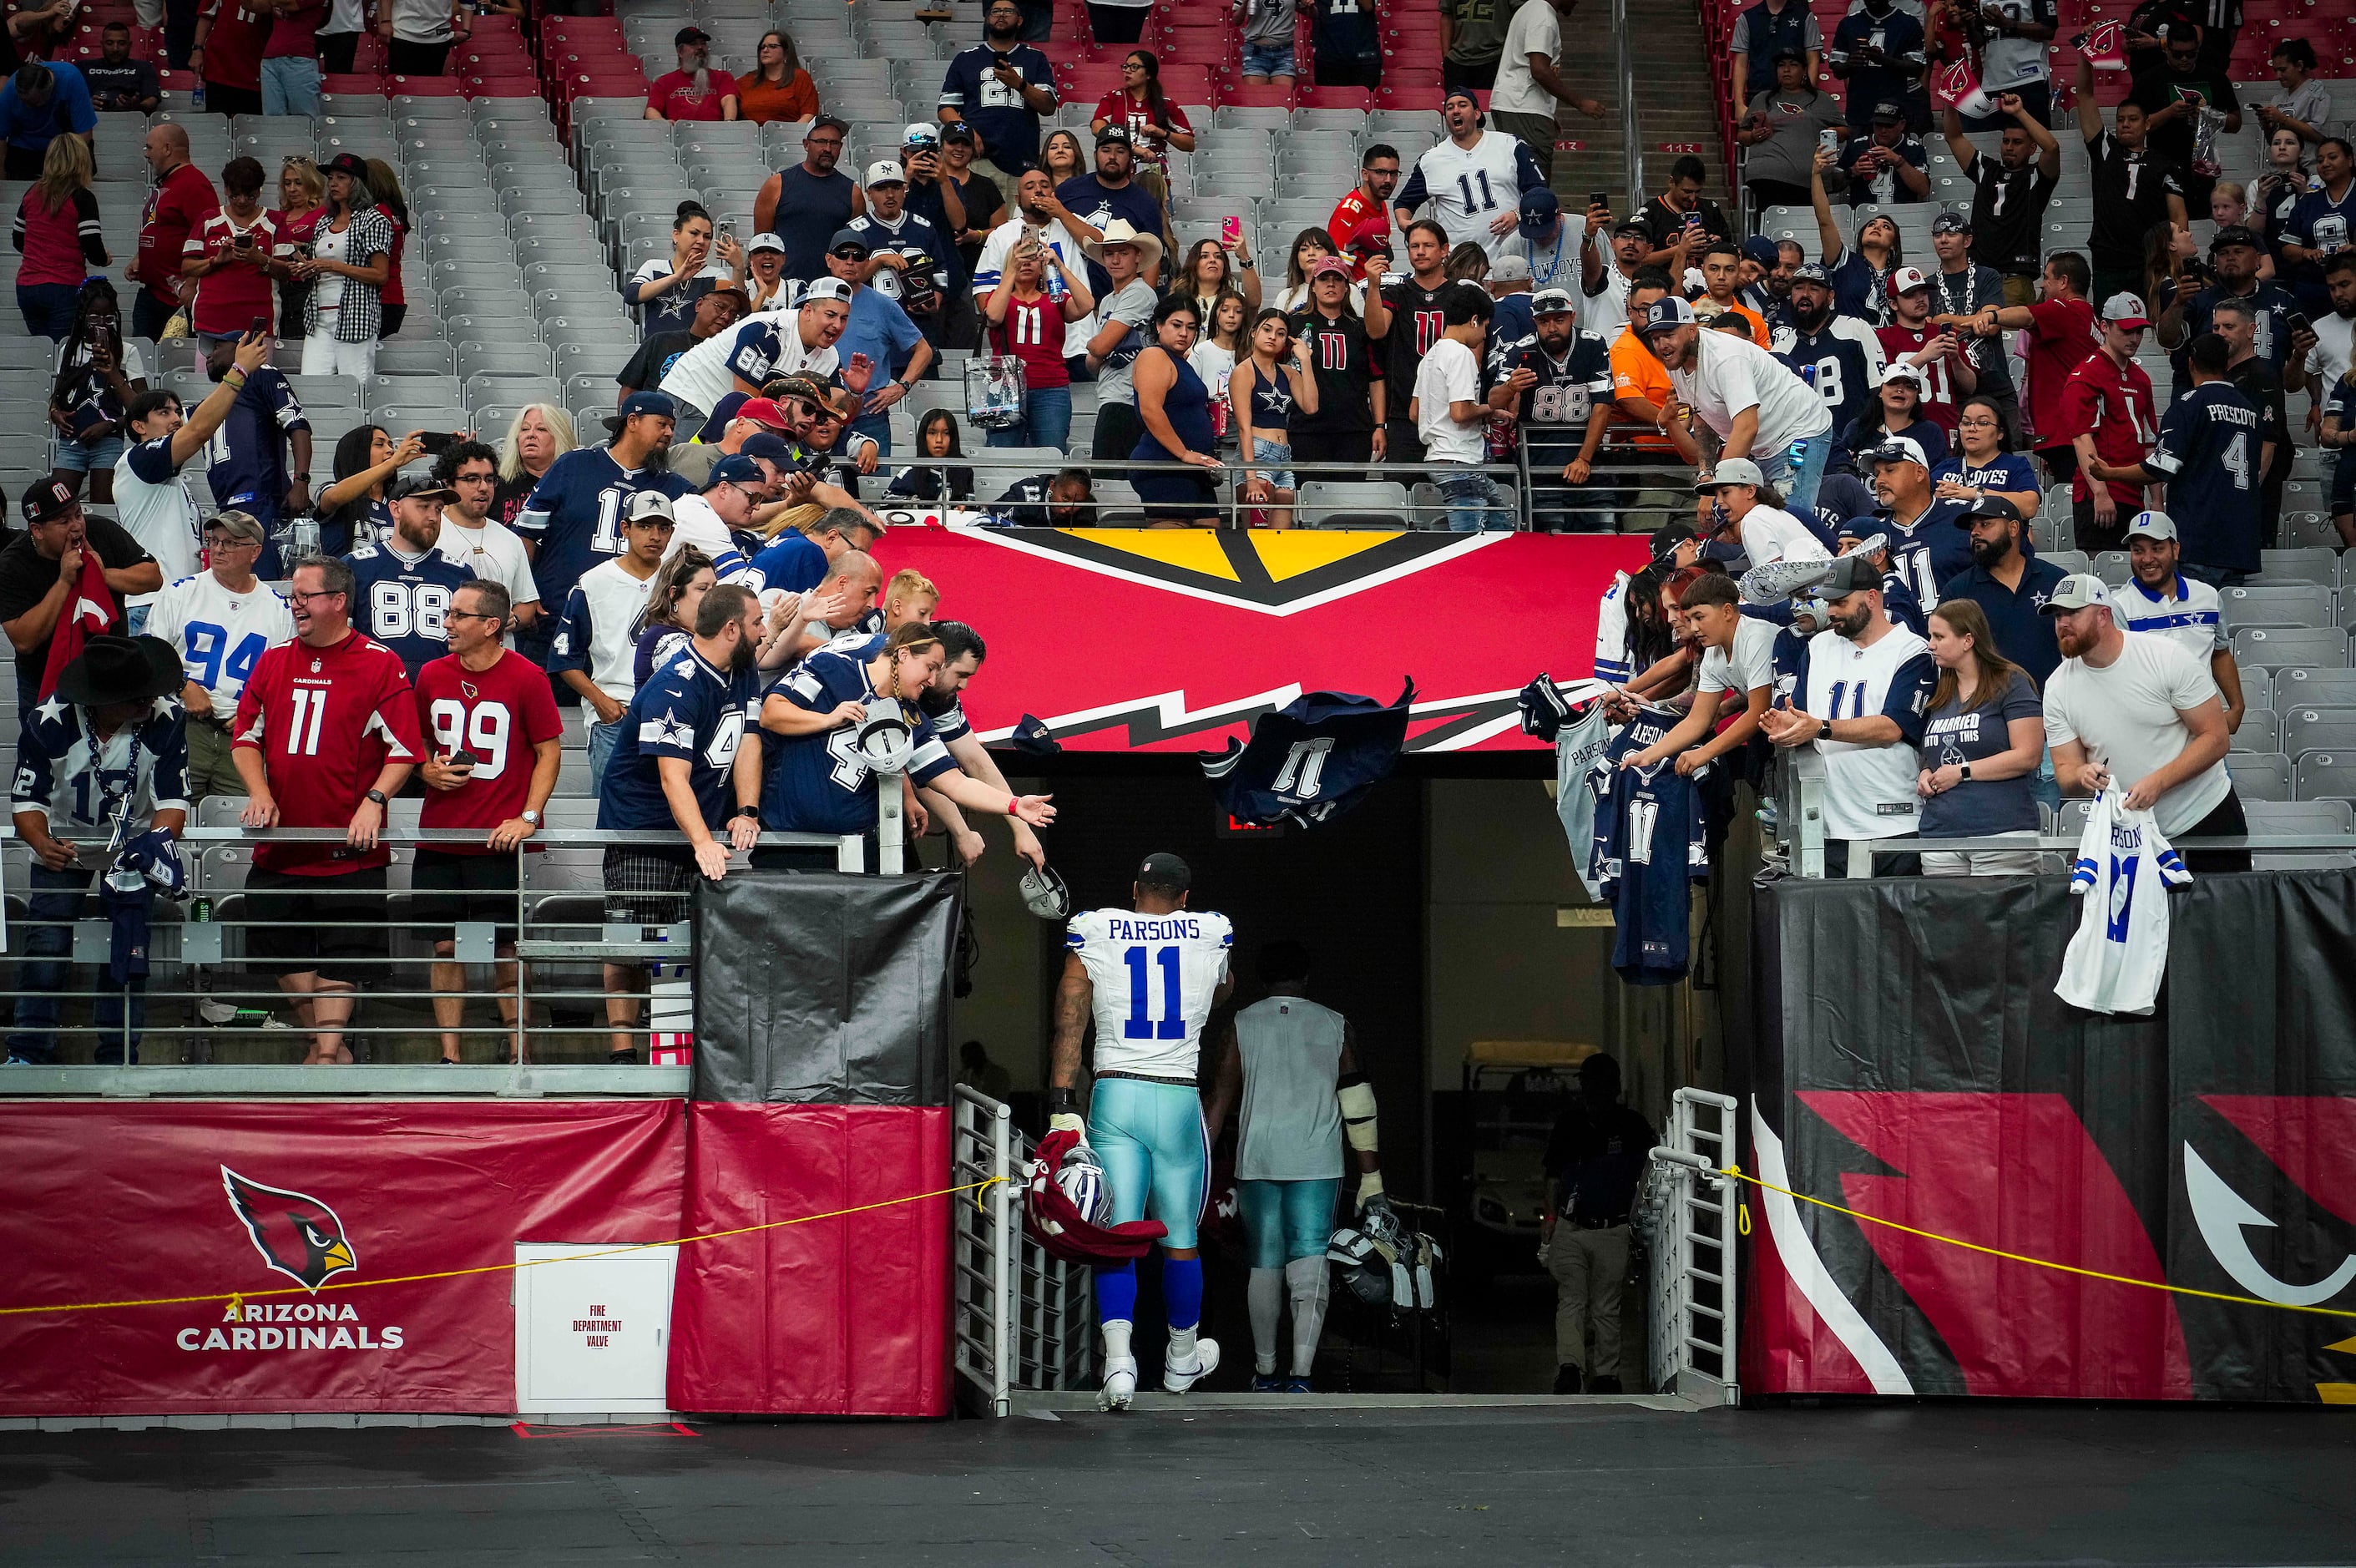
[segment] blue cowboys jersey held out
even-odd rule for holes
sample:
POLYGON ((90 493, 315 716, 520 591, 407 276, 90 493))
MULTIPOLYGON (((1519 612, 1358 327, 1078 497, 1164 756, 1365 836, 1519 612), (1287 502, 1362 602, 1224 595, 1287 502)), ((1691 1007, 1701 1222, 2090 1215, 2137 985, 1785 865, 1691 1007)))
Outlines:
POLYGON ((476 579, 472 570, 433 549, 411 558, 390 541, 359 547, 346 560, 354 575, 351 618, 357 628, 395 652, 412 682, 424 664, 449 653, 447 618, 455 589, 476 579))
POLYGON ((1706 842, 1706 817, 1696 778, 1676 773, 1674 759, 1665 759, 1649 769, 1622 768, 1622 758, 1665 737, 1671 722, 1641 715, 1612 740, 1587 777, 1596 800, 1590 863, 1592 883, 1612 908, 1616 930, 1612 961, 1615 971, 1631 984, 1669 984, 1684 977, 1689 964, 1691 882, 1707 881, 1710 870, 1706 842))
POLYGON ((23 716, 12 805, 13 811, 42 813, 53 837, 105 842, 112 832, 115 813, 129 798, 128 835, 145 832, 158 809, 187 810, 187 752, 183 710, 177 697, 155 698, 147 714, 100 742, 90 729, 88 710, 53 695, 23 716))
POLYGON ((1262 825, 1290 820, 1308 827, 1345 811, 1391 772, 1404 742, 1413 689, 1411 682, 1394 703, 1385 706, 1370 697, 1312 692, 1255 724, 1248 742, 1218 754, 1198 753, 1222 810, 1239 822, 1262 825))
POLYGON ((1196 1077, 1202 1031, 1218 988, 1227 973, 1234 928, 1224 914, 1182 908, 1162 915, 1110 908, 1083 912, 1067 924, 1066 949, 1078 956, 1093 985, 1096 1036, 1093 1069, 1098 1077, 1116 1072, 1193 1083, 1196 1077))
POLYGON ((717 669, 690 647, 683 649, 635 693, 602 781, 597 828, 607 830, 669 829, 677 825, 660 783, 657 760, 669 757, 690 764, 689 780, 707 827, 718 832, 735 811, 733 773, 740 745, 757 745, 761 679, 757 667, 733 673, 717 669))
MULTIPOLYGON (((776 830, 839 834, 872 832, 878 822, 878 778, 857 746, 857 725, 850 725, 808 736, 774 738, 772 745, 779 754, 765 779, 762 817, 765 826, 776 830)), ((859 651, 869 644, 838 642, 814 651, 770 692, 809 712, 827 713, 850 701, 864 704, 871 719, 884 715, 891 704, 875 693, 859 651)), ((911 704, 900 703, 899 714, 911 725, 913 747, 906 776, 920 787, 955 766, 925 716, 911 704)))

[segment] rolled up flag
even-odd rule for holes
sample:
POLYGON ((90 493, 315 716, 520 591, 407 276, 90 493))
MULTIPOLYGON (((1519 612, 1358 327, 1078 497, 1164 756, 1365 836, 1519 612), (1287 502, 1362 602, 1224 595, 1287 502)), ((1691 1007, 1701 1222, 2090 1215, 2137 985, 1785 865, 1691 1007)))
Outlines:
POLYGON ((1982 118, 1995 113, 1995 103, 1983 90, 1967 57, 1959 56, 1936 70, 1931 79, 1933 101, 1942 105, 1953 105, 1964 118, 1982 118))
POLYGON ((2123 25, 2115 19, 2098 23, 2085 32, 2072 38, 2072 43, 2096 71, 2124 71, 2129 69, 2125 48, 2123 25))

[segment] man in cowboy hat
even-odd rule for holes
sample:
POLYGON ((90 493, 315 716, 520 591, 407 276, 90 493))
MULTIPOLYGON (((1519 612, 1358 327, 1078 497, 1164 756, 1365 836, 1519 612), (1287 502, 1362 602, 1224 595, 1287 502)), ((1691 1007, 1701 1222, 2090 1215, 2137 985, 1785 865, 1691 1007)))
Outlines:
POLYGON ((1150 281, 1163 258, 1162 240, 1119 217, 1107 222, 1100 239, 1084 244, 1086 254, 1103 267, 1111 282, 1098 301, 1097 329, 1087 342, 1085 352, 1097 379, 1098 413, 1092 450, 1096 456, 1122 456, 1133 449, 1143 427, 1136 413, 1132 373, 1134 361, 1145 344, 1144 329, 1160 300, 1150 281))
POLYGON ((45 1064, 56 1061, 55 1035, 72 933, 94 870, 128 870, 131 888, 104 890, 129 946, 118 940, 111 984, 99 986, 94 1006, 98 1062, 136 1061, 136 1038, 144 1016, 145 931, 153 897, 147 875, 176 887, 181 873, 172 843, 187 823, 186 736, 178 690, 184 681, 180 659, 170 644, 155 638, 96 635, 64 669, 50 698, 23 714, 13 807, 15 831, 33 853, 22 990, 6 1045, 8 1062, 45 1064), (124 1020, 125 992, 131 996, 131 1016, 124 1020))

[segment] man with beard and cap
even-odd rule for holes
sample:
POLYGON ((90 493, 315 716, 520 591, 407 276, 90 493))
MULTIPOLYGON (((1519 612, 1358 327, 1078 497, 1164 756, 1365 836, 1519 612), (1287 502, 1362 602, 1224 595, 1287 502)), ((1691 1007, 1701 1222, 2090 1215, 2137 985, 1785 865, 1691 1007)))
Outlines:
POLYGON ((1629 297, 1650 245, 1646 225, 1633 217, 1611 226, 1609 210, 1598 204, 1588 209, 1587 244, 1582 251, 1580 291, 1585 300, 1582 317, 1585 328, 1611 343, 1616 342, 1630 324, 1631 311, 1629 297), (1597 236, 1608 231, 1608 252, 1597 236))
POLYGON ((2213 284, 2195 293, 2180 288, 2159 310, 2152 322, 2156 337, 2169 350, 2179 394, 2185 386, 2186 350, 2192 339, 2215 328, 2211 318, 2217 306, 2228 298, 2246 306, 2254 322, 2254 349, 2278 375, 2297 365, 2312 342, 2297 342, 2291 318, 2303 314, 2298 301, 2286 287, 2260 278, 2258 268, 2265 254, 2263 240, 2247 227, 2233 225, 2219 229, 2209 245, 2213 284))
POLYGON ((822 260, 828 237, 867 209, 858 183, 837 167, 847 143, 848 123, 821 112, 804 133, 802 162, 770 176, 755 196, 754 231, 776 235, 786 245, 783 276, 805 280, 827 275, 822 260))
POLYGON ((1572 509, 1591 477, 1592 466, 1613 414, 1610 348, 1602 338, 1579 329, 1571 294, 1551 285, 1530 296, 1535 335, 1494 345, 1488 357, 1491 408, 1515 417, 1529 453, 1534 527, 1557 532, 1610 529, 1611 513, 1572 509))
POLYGON ((2027 671, 2041 690, 2062 658, 2050 618, 2042 614, 2043 607, 2067 574, 2049 559, 2025 553, 2029 530, 2017 507, 2003 495, 1985 494, 1966 502, 1953 522, 1969 532, 1971 566, 1945 582, 1936 602, 1966 599, 1977 605, 1987 617, 2000 654, 2027 671))
POLYGON ((709 68, 710 36, 692 25, 680 29, 673 38, 677 69, 656 79, 649 86, 643 119, 659 121, 722 122, 740 119, 737 83, 729 72, 709 68))
POLYGON ((1059 100, 1051 62, 1044 53, 1020 41, 1023 18, 1017 0, 987 0, 984 41, 959 52, 949 63, 940 90, 937 115, 946 124, 968 124, 975 135, 978 149, 973 166, 1011 189, 1017 176, 1038 161, 1043 118, 1055 112, 1059 100))
MULTIPOLYGON (((183 875, 173 844, 187 816, 184 717, 175 693, 183 681, 179 659, 170 645, 155 638, 99 635, 62 669, 51 697, 22 714, 13 807, 15 831, 32 855, 27 913, 30 924, 19 937, 21 991, 5 1050, 9 1063, 51 1065, 72 937, 93 873, 128 870, 130 886, 117 889, 112 875, 102 891, 117 920, 119 937, 143 934, 155 895, 147 867, 167 886, 177 886, 183 875)), ((95 988, 96 1060, 102 1064, 136 1062, 147 970, 143 957, 95 988)))
POLYGON ((1836 430, 1848 428, 1874 400, 1887 360, 1876 330, 1860 318, 1835 313, 1833 288, 1822 265, 1807 262, 1793 270, 1787 309, 1788 325, 1773 333, 1770 351, 1812 387, 1826 404, 1836 430))
POLYGON ((878 368, 863 356, 842 357, 836 347, 850 323, 853 297, 851 285, 828 271, 821 249, 818 275, 800 291, 792 308, 757 313, 680 356, 661 383, 661 394, 674 402, 684 423, 694 426, 693 440, 718 441, 737 404, 762 392, 769 381, 779 376, 803 371, 823 380, 834 378, 863 397, 878 368))
POLYGON ((2158 636, 2174 641, 2207 663, 2222 696, 2229 735, 2236 732, 2249 706, 2222 619, 2219 589, 2181 571, 2179 530, 2173 519, 2165 512, 2147 510, 2137 514, 2127 526, 2131 579, 2112 592, 2114 617, 2123 630, 2158 636))
POLYGON ((1937 498, 1930 478, 1930 467, 1919 444, 1909 437, 1890 437, 1861 454, 1861 464, 1870 469, 1872 489, 1888 521, 1873 527, 1887 537, 1892 570, 1902 578, 1924 609, 1940 602, 1940 586, 1971 567, 1972 553, 1968 537, 1954 526, 1965 513, 1965 502, 1937 498))
POLYGON ((659 392, 635 392, 622 402, 619 431, 605 445, 573 449, 557 458, 534 489, 513 529, 531 556, 536 594, 513 594, 519 602, 530 597, 552 609, 565 603, 573 585, 587 569, 626 547, 618 521, 630 495, 653 489, 674 499, 691 490, 687 481, 665 471, 675 423, 672 400, 659 392))
POLYGON ((2020 412, 2006 345, 1998 336, 1979 336, 1976 326, 1985 311, 2004 304, 2004 281, 1994 268, 1976 263, 1974 233, 1968 218, 1948 211, 1933 220, 1932 243, 1940 266, 1928 276, 1932 290, 1930 325, 1955 333, 1962 340, 1964 354, 1972 368, 1977 393, 1997 400, 2008 446, 2019 446, 2021 434, 2020 412))
POLYGON ((1873 104, 1868 131, 1848 140, 1839 155, 1838 166, 1848 178, 1848 199, 1852 208, 1871 204, 1881 207, 1910 204, 1928 198, 1927 149, 1907 129, 1907 109, 1897 101, 1885 100, 1873 104))
MULTIPOLYGON (((455 488, 426 477, 399 480, 388 496, 393 520, 392 532, 380 542, 361 544, 345 558, 355 578, 354 618, 357 628, 397 654, 412 683, 423 665, 448 653, 449 611, 456 587, 477 579, 476 571, 438 548, 444 532, 444 508, 458 499, 455 488)), ((495 568, 483 575, 496 578, 495 568)))
POLYGON ((1429 200, 1432 218, 1444 228, 1449 247, 1468 242, 1477 243, 1494 259, 1501 241, 1519 225, 1522 194, 1546 186, 1547 180, 1526 145, 1505 131, 1483 129, 1483 111, 1469 91, 1450 91, 1440 106, 1448 137, 1421 156, 1392 202, 1397 229, 1405 233, 1419 209, 1429 200))
MULTIPOLYGON (((1719 438, 1721 456, 1751 458, 1794 508, 1811 509, 1834 444, 1830 413, 1818 396, 1788 366, 1740 334, 1700 330, 1691 306, 1672 295, 1651 305, 1642 328, 1645 345, 1667 372, 1678 403, 1719 438)), ((1674 411, 1664 411, 1664 432, 1675 429, 1674 411)), ((1705 467, 1697 452, 1690 455, 1697 469, 1705 467)))

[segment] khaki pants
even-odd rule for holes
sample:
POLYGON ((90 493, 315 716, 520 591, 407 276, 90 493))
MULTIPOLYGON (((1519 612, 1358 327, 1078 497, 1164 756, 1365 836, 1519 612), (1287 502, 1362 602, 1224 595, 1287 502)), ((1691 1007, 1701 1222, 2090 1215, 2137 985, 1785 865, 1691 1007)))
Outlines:
POLYGON ((232 763, 230 729, 201 718, 190 717, 186 727, 188 750, 187 789, 191 801, 215 795, 244 798, 249 792, 232 763))
POLYGON ((1558 1365, 1580 1366, 1588 1376, 1621 1376, 1621 1306, 1631 1251, 1631 1227, 1625 1223, 1601 1230, 1581 1229, 1566 1220, 1558 1223, 1549 1246, 1547 1266, 1558 1288, 1556 1325, 1558 1365), (1593 1353, 1588 1356, 1588 1336, 1592 1327, 1593 1353))

